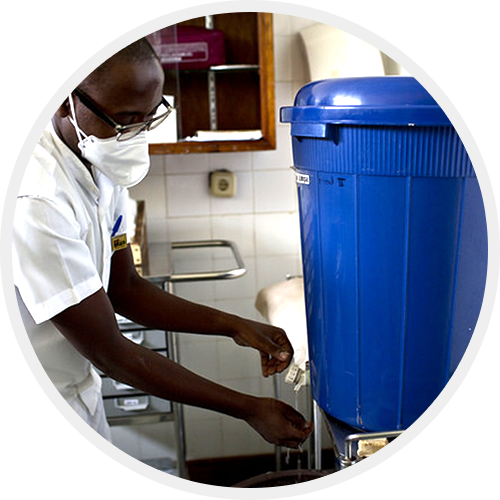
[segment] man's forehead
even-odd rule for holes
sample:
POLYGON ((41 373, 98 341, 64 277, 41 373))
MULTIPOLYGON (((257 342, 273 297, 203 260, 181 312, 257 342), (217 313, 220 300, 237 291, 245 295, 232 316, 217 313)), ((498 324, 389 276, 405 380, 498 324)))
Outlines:
POLYGON ((92 93, 93 96, 101 98, 110 104, 119 103, 125 98, 144 97, 154 94, 158 94, 156 100, 161 99, 164 80, 164 74, 161 66, 155 59, 150 61, 128 62, 117 63, 101 69, 99 73, 90 75, 82 84, 82 89, 87 90, 92 93))

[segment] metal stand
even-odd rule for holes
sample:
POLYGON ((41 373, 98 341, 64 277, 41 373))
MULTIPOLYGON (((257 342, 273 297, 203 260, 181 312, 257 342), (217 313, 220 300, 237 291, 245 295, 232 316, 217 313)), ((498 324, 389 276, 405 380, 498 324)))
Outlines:
POLYGON ((365 458, 358 456, 358 446, 354 446, 355 443, 359 444, 360 441, 368 441, 386 438, 389 442, 396 438, 404 432, 403 430, 374 432, 366 432, 346 424, 325 413, 321 413, 327 426, 333 445, 339 468, 344 469, 359 462, 365 458))
MULTIPOLYGON (((310 470, 322 470, 322 417, 320 409, 316 402, 313 398, 309 389, 307 402, 309 413, 308 418, 313 421, 314 427, 313 432, 308 441, 307 456, 307 468, 310 470)), ((277 399, 281 399, 280 379, 278 374, 276 374, 273 379, 274 391, 274 397, 277 399)), ((282 446, 276 446, 275 449, 276 472, 281 471, 282 467, 281 468, 282 446)), ((301 385, 301 389, 303 386, 310 388, 310 385, 301 385)))
POLYGON ((320 408, 314 399, 310 398, 312 399, 314 432, 313 430, 313 437, 312 435, 314 446, 314 463, 312 467, 316 470, 322 470, 322 426, 322 420, 320 408))
MULTIPOLYGON (((187 478, 186 457, 185 429, 184 420, 184 412, 183 405, 176 402, 172 402, 174 415, 176 445, 177 455, 177 465, 179 477, 183 478, 187 478)), ((175 362, 179 363, 179 355, 177 339, 177 335, 173 332, 168 332, 168 345, 171 359, 175 362)), ((169 293, 173 293, 173 283, 166 281, 165 288, 169 293)))
POLYGON ((393 439, 401 435, 403 431, 388 431, 384 432, 351 434, 345 438, 345 455, 340 457, 340 466, 342 470, 362 460, 355 451, 353 444, 362 440, 373 440, 386 438, 387 439, 393 439))
MULTIPOLYGON (((280 378, 279 380, 280 374, 278 373, 273 376, 274 395, 276 399, 281 399, 280 378)), ((275 446, 275 466, 276 472, 281 471, 281 466, 282 446, 275 446)))
MULTIPOLYGON (((172 243, 172 250, 179 249, 208 248, 217 248, 226 247, 230 249, 236 262, 236 267, 226 270, 201 272, 195 273, 185 273, 171 274, 167 277, 163 277, 149 278, 152 280, 163 280, 165 289, 170 293, 174 293, 174 283, 180 283, 232 279, 240 277, 246 274, 246 269, 238 249, 236 245, 232 242, 227 240, 204 240, 198 241, 176 242, 172 243)), ((185 433, 183 404, 173 402, 174 415, 176 426, 176 444, 177 448, 179 476, 182 478, 187 478, 185 433)), ((171 353, 171 359, 176 362, 179 362, 179 356, 177 340, 177 334, 173 332, 168 332, 169 345, 169 349, 171 353)))

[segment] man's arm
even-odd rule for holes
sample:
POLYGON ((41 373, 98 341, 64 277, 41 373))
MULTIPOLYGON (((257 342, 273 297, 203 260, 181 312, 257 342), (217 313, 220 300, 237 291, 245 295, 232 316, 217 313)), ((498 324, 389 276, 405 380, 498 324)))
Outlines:
POLYGON ((231 413, 236 417, 240 416, 247 410, 245 397, 240 399, 241 408, 224 402, 235 395, 215 387, 213 383, 198 377, 167 358, 129 340, 121 334, 111 305, 105 292, 101 289, 77 305, 71 307, 53 318, 53 323, 81 354, 91 361, 94 365, 112 378, 159 397, 189 404, 198 404, 225 413, 231 413), (219 397, 219 401, 204 400, 204 394, 215 392, 219 397), (186 391, 186 385, 192 388, 186 391))
POLYGON ((293 349, 283 330, 269 325, 249 320, 185 300, 168 293, 141 277, 136 271, 130 249, 128 248, 116 252, 113 256, 108 294, 115 311, 137 323, 153 328, 182 332, 213 334, 231 337, 238 345, 253 347, 260 352, 263 376, 267 376, 284 370, 292 360, 293 349))
POLYGON ((292 447, 296 447, 308 436, 312 429, 305 421, 301 415, 288 405, 276 400, 245 395, 200 377, 167 358, 156 353, 125 338, 119 330, 111 303, 105 291, 101 289, 80 303, 67 309, 52 319, 54 324, 79 352, 105 373, 114 379, 135 387, 150 394, 166 399, 209 409, 238 418, 243 419, 271 443, 292 447))

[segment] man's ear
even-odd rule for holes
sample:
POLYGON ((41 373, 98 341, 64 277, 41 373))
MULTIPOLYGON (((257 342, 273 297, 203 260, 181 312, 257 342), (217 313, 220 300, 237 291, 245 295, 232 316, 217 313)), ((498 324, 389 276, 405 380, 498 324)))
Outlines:
POLYGON ((70 109, 69 98, 66 98, 64 101, 57 110, 56 113, 60 118, 64 118, 70 115, 70 109))

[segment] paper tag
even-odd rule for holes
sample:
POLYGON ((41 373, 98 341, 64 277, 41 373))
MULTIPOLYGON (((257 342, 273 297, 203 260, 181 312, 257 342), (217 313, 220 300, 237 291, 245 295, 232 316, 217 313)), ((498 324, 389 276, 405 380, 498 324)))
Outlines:
POLYGON ((289 368, 286 375, 285 380, 286 383, 293 384, 297 383, 300 378, 301 373, 302 371, 299 366, 294 363, 292 363, 289 368))
POLYGON ((309 175, 306 174, 296 173, 296 180, 297 184, 302 184, 309 185, 309 175))

